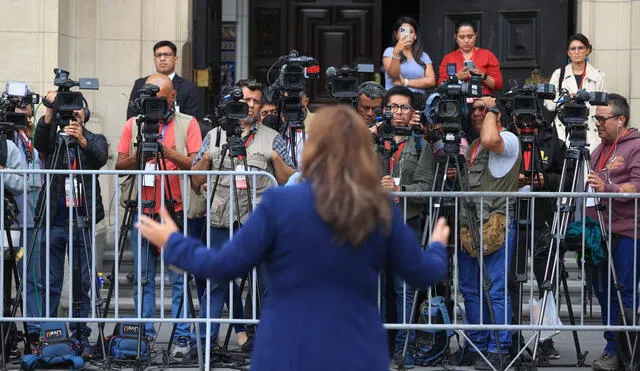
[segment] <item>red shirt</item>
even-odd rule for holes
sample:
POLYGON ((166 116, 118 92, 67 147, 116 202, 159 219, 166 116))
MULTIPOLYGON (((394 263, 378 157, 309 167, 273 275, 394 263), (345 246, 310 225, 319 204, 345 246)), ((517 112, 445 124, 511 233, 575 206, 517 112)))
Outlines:
MULTIPOLYGON (((475 66, 493 78, 495 82, 495 85, 494 89, 489 88, 484 82, 483 84, 483 95, 492 95, 492 90, 501 90, 503 87, 503 81, 498 60, 494 54, 487 49, 475 48, 472 55, 471 60, 473 60, 475 66)), ((444 56, 439 68, 439 75, 438 84, 439 84, 446 80, 448 76, 446 70, 447 63, 456 63, 456 71, 460 71, 464 66, 464 58, 460 49, 457 49, 444 56)))
MULTIPOLYGON (((191 120, 187 129, 187 137, 185 143, 187 153, 193 153, 198 152, 202 144, 202 139, 200 129, 196 119, 191 120)), ((125 122, 117 149, 118 152, 129 156, 130 147, 133 136, 132 129, 135 122, 135 116, 125 122)), ((155 212, 158 213, 161 207, 161 196, 163 191, 161 187, 161 176, 155 176, 154 187, 142 186, 142 200, 152 200, 155 191, 155 212)), ((165 189, 167 180, 171 191, 171 198, 176 200, 175 206, 175 210, 179 211, 183 209, 181 196, 182 176, 174 175, 170 175, 165 178, 165 189)), ((163 146, 175 150, 175 120, 172 118, 168 124, 162 140, 163 146)), ((175 164, 166 158, 166 170, 180 170, 175 164)), ((165 124, 159 124, 159 133, 163 132, 165 124)), ((165 191, 165 202, 167 199, 167 194, 165 191)))

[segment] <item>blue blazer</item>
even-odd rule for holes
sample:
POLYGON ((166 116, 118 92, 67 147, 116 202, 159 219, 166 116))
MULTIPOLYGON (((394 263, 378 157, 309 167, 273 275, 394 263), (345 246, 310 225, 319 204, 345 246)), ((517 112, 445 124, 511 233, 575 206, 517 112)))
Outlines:
POLYGON ((429 249, 422 250, 413 231, 406 226, 398 209, 394 208, 392 227, 386 236, 380 231, 373 232, 359 248, 339 244, 332 228, 317 213, 314 205, 315 197, 310 184, 307 182, 290 187, 277 188, 267 191, 251 216, 230 242, 218 251, 208 249, 198 240, 185 237, 178 233, 172 234, 164 250, 165 261, 187 270, 200 279, 228 280, 242 275, 261 262, 265 264, 270 283, 269 297, 265 298, 252 356, 252 370, 360 370, 365 371, 388 370, 389 362, 385 331, 377 308, 378 290, 378 276, 386 263, 412 286, 424 288, 441 280, 447 273, 448 257, 444 244, 434 242, 429 249))

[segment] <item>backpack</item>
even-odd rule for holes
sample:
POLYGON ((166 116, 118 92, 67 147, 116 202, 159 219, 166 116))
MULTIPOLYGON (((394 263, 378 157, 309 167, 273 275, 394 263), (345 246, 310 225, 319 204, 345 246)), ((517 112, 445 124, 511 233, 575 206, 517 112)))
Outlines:
MULTIPOLYGON (((416 331, 416 348, 414 354, 414 363, 418 366, 432 366, 440 363, 449 347, 450 338, 455 334, 455 331, 448 329, 446 330, 420 330, 416 331)), ((419 324, 451 324, 451 318, 453 311, 453 303, 450 299, 438 296, 422 302, 420 306, 420 311, 419 324)))
MULTIPOLYGON (((117 360, 132 360, 137 359, 138 351, 138 335, 143 325, 144 324, 128 322, 117 323, 114 329, 113 335, 105 339, 105 347, 107 355, 117 360)), ((140 360, 148 360, 150 352, 149 353, 150 348, 148 340, 144 334, 142 335, 140 345, 140 360)))
POLYGON ((69 337, 67 328, 65 323, 61 322, 46 322, 41 325, 40 336, 40 343, 36 349, 36 354, 25 354, 22 359, 22 369, 27 370, 33 370, 37 368, 56 368, 62 365, 68 365, 70 370, 76 370, 85 367, 85 361, 79 355, 81 346, 76 340, 69 337))

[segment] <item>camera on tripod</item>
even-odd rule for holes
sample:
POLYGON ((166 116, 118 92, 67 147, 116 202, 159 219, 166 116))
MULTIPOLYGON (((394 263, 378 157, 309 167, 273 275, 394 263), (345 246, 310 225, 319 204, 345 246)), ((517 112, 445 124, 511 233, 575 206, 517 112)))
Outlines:
POLYGON ((88 90, 99 90, 99 82, 97 78, 80 78, 77 82, 69 78, 69 72, 59 68, 53 69, 55 76, 54 81, 54 85, 58 87, 58 92, 53 103, 53 108, 56 112, 58 116, 57 122, 60 128, 66 126, 68 122, 77 119, 75 111, 82 110, 85 105, 85 100, 81 92, 69 90, 76 85, 79 89, 88 90))
POLYGON ((207 115, 204 119, 210 122, 212 128, 220 127, 231 137, 239 137, 242 132, 239 120, 246 119, 249 113, 249 107, 247 103, 241 101, 243 98, 243 93, 241 88, 237 87, 226 87, 220 93, 221 97, 218 105, 215 109, 213 115, 207 115))
POLYGON ((287 54, 279 58, 278 62, 284 61, 280 68, 277 79, 277 85, 282 91, 293 92, 303 91, 306 84, 306 79, 315 79, 319 78, 320 70, 320 66, 315 58, 307 56, 301 56, 296 50, 292 50, 287 54))
POLYGON ((585 90, 580 90, 572 97, 568 92, 564 91, 560 100, 564 102, 561 109, 558 113, 559 119, 569 128, 579 126, 586 126, 589 115, 589 109, 586 105, 587 102, 591 105, 607 105, 607 93, 603 92, 589 92, 585 90))
POLYGON ((40 99, 39 95, 29 90, 26 83, 12 82, 8 82, 5 89, 0 98, 0 132, 8 133, 20 129, 24 129, 27 124, 27 117, 25 113, 15 112, 16 108, 24 109, 31 104, 38 104, 40 99))
POLYGON ((371 64, 357 64, 355 67, 347 66, 346 65, 339 68, 332 66, 328 67, 325 73, 328 80, 327 85, 327 90, 332 97, 340 100, 344 99, 353 100, 358 96, 358 89, 360 82, 357 73, 374 73, 374 66, 371 64))
POLYGON ((505 94, 504 104, 506 112, 509 116, 514 117, 514 121, 516 126, 521 129, 535 129, 544 126, 542 106, 542 100, 551 100, 555 98, 555 86, 552 84, 538 84, 536 85, 526 85, 520 88, 515 87, 505 94))
POLYGON ((143 123, 142 128, 142 134, 146 142, 155 142, 160 137, 159 130, 159 122, 166 122, 171 114, 166 98, 156 96, 160 90, 159 86, 152 84, 146 84, 136 92, 137 98, 129 103, 137 117, 137 124, 143 123))

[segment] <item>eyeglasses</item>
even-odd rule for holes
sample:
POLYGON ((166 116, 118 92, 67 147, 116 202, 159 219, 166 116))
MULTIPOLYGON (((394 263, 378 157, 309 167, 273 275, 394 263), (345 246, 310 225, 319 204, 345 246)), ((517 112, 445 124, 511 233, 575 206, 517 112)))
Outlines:
POLYGON ((576 46, 574 47, 570 47, 569 50, 572 51, 583 51, 587 48, 584 46, 576 46))
POLYGON ((390 112, 396 113, 398 110, 399 109, 401 113, 405 114, 410 112, 412 108, 411 107, 411 106, 404 105, 400 106, 395 104, 390 105, 386 106, 386 109, 392 111, 390 112))
POLYGON ((612 115, 607 117, 594 115, 592 118, 593 120, 599 122, 597 123, 603 124, 608 120, 614 118, 620 117, 622 115, 612 115))
POLYGON ((472 107, 472 111, 474 112, 478 111, 483 112, 487 109, 487 107, 483 105, 484 106, 476 106, 472 107))
POLYGON ((160 53, 153 54, 155 58, 170 57, 174 56, 174 53, 168 52, 160 52, 160 53))

